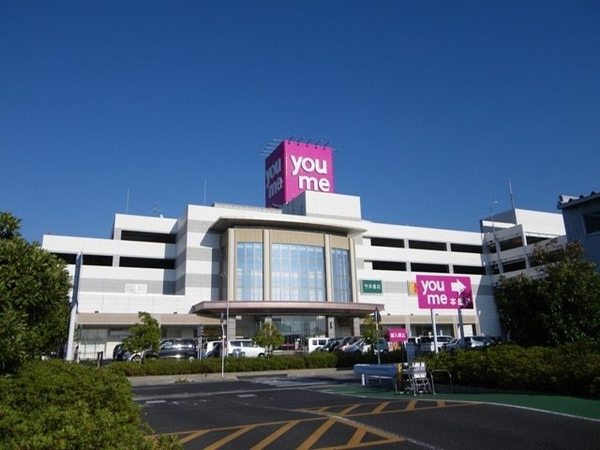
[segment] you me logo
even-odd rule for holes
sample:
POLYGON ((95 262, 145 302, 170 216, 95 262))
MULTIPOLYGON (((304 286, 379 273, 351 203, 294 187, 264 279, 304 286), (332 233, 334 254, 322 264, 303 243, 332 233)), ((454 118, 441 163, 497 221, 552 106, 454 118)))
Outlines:
POLYGON ((318 176, 320 175, 328 175, 327 165, 327 161, 300 156, 290 155, 292 166, 292 176, 297 177, 298 189, 303 190, 316 190, 324 192, 329 192, 330 188, 330 183, 328 178, 318 176), (302 169, 303 175, 300 175, 302 169))
POLYGON ((281 175, 282 167, 282 162, 280 157, 265 171, 266 181, 267 200, 271 199, 274 196, 280 192, 283 186, 283 179, 281 175))
POLYGON ((290 201, 304 191, 334 192, 333 179, 332 148, 328 147, 291 141, 283 141, 278 146, 267 158, 265 162, 265 202, 267 207, 278 207, 290 201))

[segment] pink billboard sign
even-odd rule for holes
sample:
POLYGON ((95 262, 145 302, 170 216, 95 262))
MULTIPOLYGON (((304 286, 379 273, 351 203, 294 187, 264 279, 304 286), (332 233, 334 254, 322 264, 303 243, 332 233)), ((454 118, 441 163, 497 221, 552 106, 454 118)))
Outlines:
POLYGON ((419 308, 424 309, 473 309, 473 301, 471 281, 468 276, 456 276, 450 275, 446 276, 426 275, 416 275, 416 285, 419 308))
POLYGON ((301 193, 307 190, 325 192, 334 192, 333 157, 333 152, 331 147, 286 140, 281 142, 265 161, 265 206, 270 207, 279 207, 295 198, 301 193))
POLYGON ((388 329, 389 337, 389 342, 395 343, 396 342, 403 342, 401 343, 407 342, 408 339, 407 332, 406 328, 390 328, 388 329))

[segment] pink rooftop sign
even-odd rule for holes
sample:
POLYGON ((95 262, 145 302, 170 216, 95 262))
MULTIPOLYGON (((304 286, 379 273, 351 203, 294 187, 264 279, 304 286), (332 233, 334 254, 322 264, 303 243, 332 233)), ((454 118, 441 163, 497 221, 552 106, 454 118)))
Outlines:
POLYGON ((279 207, 295 198, 302 192, 308 190, 326 192, 334 192, 333 160, 331 147, 286 140, 281 142, 265 161, 265 206, 270 207, 279 207))

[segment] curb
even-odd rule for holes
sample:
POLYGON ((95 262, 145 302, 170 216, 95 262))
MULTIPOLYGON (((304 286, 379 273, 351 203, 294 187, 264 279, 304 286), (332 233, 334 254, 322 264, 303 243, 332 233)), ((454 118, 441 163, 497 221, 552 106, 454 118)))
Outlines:
POLYGON ((224 373, 223 376, 219 373, 193 374, 161 375, 127 377, 132 387, 141 386, 159 385, 185 383, 219 382, 242 381, 248 378, 279 377, 310 377, 340 380, 341 379, 357 380, 357 376, 354 374, 352 369, 346 369, 327 368, 323 369, 305 369, 283 370, 252 372, 236 372, 224 373))

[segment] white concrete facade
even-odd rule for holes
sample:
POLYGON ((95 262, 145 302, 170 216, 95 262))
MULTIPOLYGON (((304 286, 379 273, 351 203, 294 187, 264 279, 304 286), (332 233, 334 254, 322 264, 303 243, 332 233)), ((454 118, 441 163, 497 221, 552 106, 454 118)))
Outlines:
POLYGON ((567 241, 563 219, 561 214, 519 209, 512 209, 481 220, 480 225, 484 238, 484 245, 486 272, 493 276, 493 282, 497 283, 502 276, 508 278, 523 274, 534 277, 540 275, 531 258, 537 246, 564 246, 567 241))
MULTIPOLYGON (((110 358, 114 346, 126 336, 128 327, 136 322, 138 311, 149 312, 159 320, 166 337, 196 337, 199 326, 219 331, 219 316, 229 310, 228 335, 248 337, 256 323, 276 317, 305 317, 325 323, 322 329, 327 336, 357 333, 360 320, 378 307, 384 327, 395 326, 406 327, 411 336, 431 333, 431 311, 419 309, 414 283, 417 274, 461 275, 470 277, 473 288, 474 308, 462 311, 466 334, 501 335, 493 294, 493 283, 497 280, 490 268, 498 255, 485 251, 487 240, 503 241, 504 234, 549 238, 560 234, 561 230, 554 219, 561 214, 550 215, 515 209, 512 217, 500 215, 494 219, 494 231, 488 229, 489 218, 482 220, 482 233, 369 222, 361 218, 360 197, 306 191, 281 209, 277 209, 220 204, 209 206, 188 205, 179 219, 116 214, 111 238, 103 239, 48 235, 43 236, 43 248, 64 258, 73 275, 76 254, 83 253, 79 290, 78 321, 81 357, 92 358, 100 351, 110 358), (271 245, 275 242, 321 246, 325 251, 326 298, 322 301, 284 301, 271 295, 271 245), (237 298, 236 243, 249 241, 261 244, 264 271, 262 298, 246 302, 237 298), (351 298, 343 303, 334 301, 332 295, 332 262, 330 249, 344 249, 350 256, 351 298), (364 280, 381 282, 381 292, 367 293, 362 290, 364 280)), ((456 310, 435 310, 438 333, 458 335, 458 316, 456 310)), ((522 248, 512 248, 501 254, 507 261, 523 252, 522 248)))

